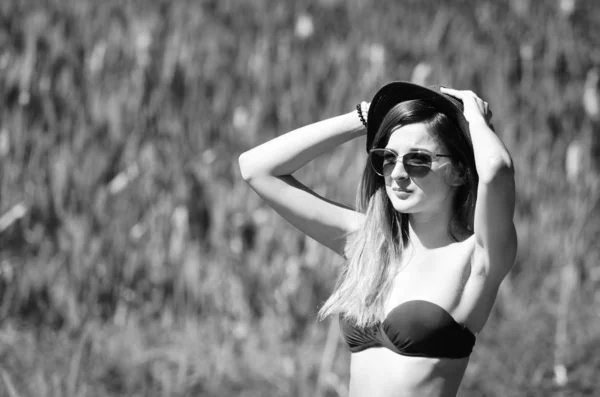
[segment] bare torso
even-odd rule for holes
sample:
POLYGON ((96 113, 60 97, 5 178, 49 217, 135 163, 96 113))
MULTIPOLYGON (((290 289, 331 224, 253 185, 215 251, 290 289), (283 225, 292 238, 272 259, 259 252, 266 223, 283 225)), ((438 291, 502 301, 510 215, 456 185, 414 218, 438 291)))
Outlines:
MULTIPOLYGON (((496 296, 497 288, 484 271, 475 246, 475 238, 471 237, 459 243, 455 243, 442 247, 423 251, 419 254, 406 254, 385 307, 388 313, 403 302, 416 299, 429 301, 442 307, 459 323, 464 325, 475 334, 481 330, 487 319, 496 296)), ((370 396, 375 397, 454 397, 458 390, 470 358, 454 359, 444 359, 402 356, 384 347, 378 347, 351 354, 351 367, 350 397, 370 396)))
POLYGON ((399 355, 385 348, 371 348, 358 353, 352 353, 351 366, 350 397, 455 397, 468 363, 469 358, 459 359, 437 359, 421 357, 412 357, 399 355))

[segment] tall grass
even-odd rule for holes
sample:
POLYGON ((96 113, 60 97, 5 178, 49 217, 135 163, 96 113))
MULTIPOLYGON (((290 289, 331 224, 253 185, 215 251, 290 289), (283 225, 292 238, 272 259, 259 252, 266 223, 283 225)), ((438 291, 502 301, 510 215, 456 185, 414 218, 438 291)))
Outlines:
MULTIPOLYGON (((316 322, 317 310, 331 291, 340 260, 284 222, 249 190, 238 173, 236 159, 242 151, 298 126, 348 111, 387 81, 400 79, 472 89, 491 103, 497 131, 512 152, 517 171, 517 223, 520 249, 516 266, 502 288, 496 308, 478 342, 461 390, 463 396, 592 396, 600 392, 596 374, 600 371, 597 306, 600 302, 598 260, 600 141, 597 70, 600 64, 600 6, 594 1, 379 1, 375 2, 242 0, 158 2, 4 0, 0 5, 0 354, 0 391, 11 396, 273 396, 346 395, 349 354, 343 349, 335 322, 316 322), (574 147, 576 170, 565 173, 567 148, 574 147), (557 381, 554 367, 558 362, 566 368, 567 383, 557 381), (557 322, 564 337, 556 339, 557 322)), ((298 178, 328 198, 351 204, 365 158, 363 140, 357 140, 299 170, 298 178)))

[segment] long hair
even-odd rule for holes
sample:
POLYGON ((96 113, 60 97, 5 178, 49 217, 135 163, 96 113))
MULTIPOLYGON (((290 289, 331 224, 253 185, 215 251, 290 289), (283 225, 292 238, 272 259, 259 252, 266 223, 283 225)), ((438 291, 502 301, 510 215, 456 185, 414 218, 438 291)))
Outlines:
MULTIPOLYGON (((408 215, 396 211, 386 193, 384 178, 376 174, 367 160, 358 190, 356 202, 357 210, 365 214, 365 222, 360 228, 348 236, 345 252, 347 262, 340 275, 333 293, 320 310, 319 314, 322 319, 331 314, 342 314, 360 327, 367 327, 384 319, 384 303, 391 290, 397 266, 401 260, 403 248, 409 239, 408 226, 408 215)), ((373 142, 373 148, 385 147, 392 133, 400 126, 417 123, 424 123, 433 136, 443 144, 451 157, 451 161, 463 178, 464 182, 455 192, 452 208, 453 213, 448 229, 449 235, 455 240, 459 240, 459 234, 473 233, 473 219, 477 190, 478 178, 471 139, 447 116, 437 110, 434 103, 428 100, 412 100, 398 104, 389 111, 382 122, 373 142)))

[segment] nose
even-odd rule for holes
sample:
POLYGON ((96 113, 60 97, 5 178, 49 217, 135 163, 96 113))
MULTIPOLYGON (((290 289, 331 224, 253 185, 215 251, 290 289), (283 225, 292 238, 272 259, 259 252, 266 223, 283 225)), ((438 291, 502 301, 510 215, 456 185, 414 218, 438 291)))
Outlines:
POLYGON ((392 172, 389 176, 393 179, 406 179, 409 177, 407 172, 406 171, 402 162, 403 161, 397 161, 392 172))

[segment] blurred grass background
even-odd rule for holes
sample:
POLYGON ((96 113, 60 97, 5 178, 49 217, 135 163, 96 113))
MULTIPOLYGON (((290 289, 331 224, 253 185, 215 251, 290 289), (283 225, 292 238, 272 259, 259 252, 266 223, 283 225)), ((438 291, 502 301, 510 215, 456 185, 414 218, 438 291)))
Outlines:
MULTIPOLYGON (((460 396, 600 396, 600 277, 599 220, 600 124, 599 118, 600 4, 593 0, 501 1, 222 0, 182 1, 2 0, 0 12, 0 396, 346 396, 350 360, 334 320, 317 323, 316 314, 333 287, 340 260, 278 218, 242 181, 236 163, 239 153, 293 128, 351 110, 360 100, 369 100, 380 85, 398 79, 472 89, 492 105, 496 129, 513 154, 517 172, 518 197, 516 216, 520 245, 516 266, 503 285, 488 325, 480 336, 460 391, 460 396)), ((357 140, 299 170, 299 179, 327 197, 352 205, 365 158, 364 140, 357 140)))

